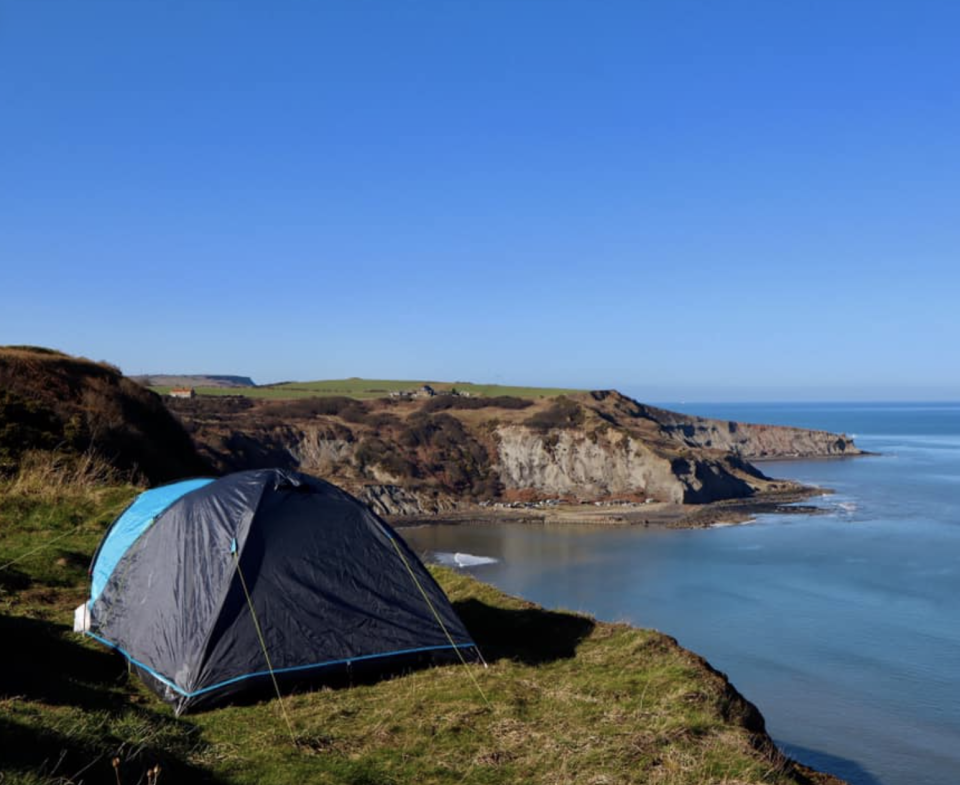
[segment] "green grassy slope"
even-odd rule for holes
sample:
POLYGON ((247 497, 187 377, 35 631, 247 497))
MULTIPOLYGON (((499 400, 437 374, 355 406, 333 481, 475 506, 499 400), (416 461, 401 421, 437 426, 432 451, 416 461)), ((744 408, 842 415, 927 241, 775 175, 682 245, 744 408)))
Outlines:
MULTIPOLYGON (((514 386, 460 382, 441 382, 418 380, 375 380, 352 378, 337 380, 324 380, 308 382, 292 382, 276 385, 246 388, 195 387, 198 395, 241 395, 250 397, 283 399, 322 396, 342 396, 364 399, 386 397, 390 392, 415 390, 427 384, 439 392, 454 389, 475 395, 494 396, 504 395, 526 398, 550 397, 578 392, 574 389, 514 386)), ((154 391, 164 394, 169 392, 170 387, 151 387, 154 391)))
POLYGON ((716 673, 661 633, 596 622, 582 615, 548 611, 505 595, 466 576, 438 568, 435 573, 490 662, 490 668, 454 665, 429 669, 369 685, 298 693, 285 699, 295 743, 275 700, 178 718, 127 672, 122 659, 70 631, 71 611, 87 594, 87 562, 103 530, 137 491, 129 486, 102 487, 88 482, 58 486, 25 480, 0 483, 0 638, 4 643, 4 666, 0 671, 0 779, 5 783, 150 783, 159 766, 159 782, 392 784, 397 783, 661 783, 701 785, 708 783, 800 783, 808 781, 749 731, 759 720, 716 673))

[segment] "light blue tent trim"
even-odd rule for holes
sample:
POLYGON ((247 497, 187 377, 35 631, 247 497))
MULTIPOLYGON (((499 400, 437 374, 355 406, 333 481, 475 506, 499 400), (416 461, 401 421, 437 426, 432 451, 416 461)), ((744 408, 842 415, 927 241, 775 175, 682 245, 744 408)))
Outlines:
POLYGON ((130 547, 163 511, 176 501, 188 493, 212 482, 209 478, 187 480, 163 486, 143 492, 123 513, 110 530, 100 548, 92 572, 90 605, 94 603, 105 587, 117 564, 130 547))
POLYGON ((133 657, 120 646, 89 631, 85 631, 84 634, 111 648, 116 650, 132 663, 143 669, 164 684, 173 690, 183 695, 189 695, 174 683, 151 668, 133 657))
MULTIPOLYGON (((266 670, 238 676, 192 692, 185 691, 170 680, 136 659, 118 645, 87 630, 86 635, 119 652, 131 662, 150 674, 162 683, 186 698, 198 696, 246 679, 270 675, 270 671, 266 670)), ((448 644, 398 650, 375 654, 365 655, 313 664, 274 669, 273 674, 295 672, 386 657, 440 650, 470 648, 476 648, 476 644, 472 642, 452 645, 448 644)))

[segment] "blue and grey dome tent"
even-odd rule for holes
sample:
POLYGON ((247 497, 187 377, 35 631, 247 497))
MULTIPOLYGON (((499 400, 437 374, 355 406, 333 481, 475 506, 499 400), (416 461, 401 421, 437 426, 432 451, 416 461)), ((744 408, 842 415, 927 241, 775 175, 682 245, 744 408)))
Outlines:
POLYGON ((86 633, 123 654, 156 692, 179 712, 218 705, 240 692, 277 681, 343 679, 345 672, 393 671, 413 664, 479 656, 476 647, 444 593, 402 539, 365 505, 329 483, 301 474, 271 469, 236 473, 216 480, 189 480, 143 492, 111 526, 94 557, 86 633))

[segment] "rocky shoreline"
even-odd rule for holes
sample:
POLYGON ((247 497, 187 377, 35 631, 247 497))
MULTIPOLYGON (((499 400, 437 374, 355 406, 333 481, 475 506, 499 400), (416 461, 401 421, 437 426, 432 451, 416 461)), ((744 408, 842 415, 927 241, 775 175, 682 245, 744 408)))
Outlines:
POLYGON ((729 499, 700 505, 660 503, 631 506, 559 505, 544 509, 493 509, 476 506, 427 515, 386 515, 387 520, 396 528, 430 525, 487 524, 511 523, 657 527, 674 529, 707 528, 717 525, 732 525, 745 523, 762 514, 796 514, 817 515, 826 512, 820 506, 800 504, 810 498, 833 493, 831 490, 795 484, 789 488, 761 493, 746 499, 729 499))

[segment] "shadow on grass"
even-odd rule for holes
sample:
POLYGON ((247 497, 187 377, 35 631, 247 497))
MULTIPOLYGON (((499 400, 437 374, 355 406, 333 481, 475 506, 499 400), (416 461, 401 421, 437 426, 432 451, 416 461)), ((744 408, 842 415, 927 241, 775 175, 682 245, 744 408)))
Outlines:
POLYGON ((82 580, 86 578, 88 569, 91 567, 91 558, 88 552, 74 550, 58 549, 58 564, 73 569, 82 571, 82 580))
MULTIPOLYGON (((115 782, 112 760, 120 757, 121 783, 145 781, 146 772, 158 763, 169 781, 208 783, 217 782, 211 773, 188 763, 201 742, 195 725, 174 718, 163 708, 137 704, 128 694, 126 661, 114 653, 84 645, 64 625, 23 617, 0 616, 0 640, 4 649, 4 667, 0 669, 0 698, 14 699, 13 709, 0 715, 0 770, 35 772, 51 781, 115 782), (70 707, 81 710, 65 715, 55 707, 70 707)), ((511 659, 532 665, 575 656, 577 646, 596 626, 590 618, 535 608, 505 609, 471 599, 453 605, 487 660, 511 659)), ((338 688, 373 683, 432 665, 459 662, 452 652, 437 651, 380 664, 370 661, 359 667, 330 670, 324 678, 296 683, 280 679, 285 693, 324 686, 338 688)), ((245 691, 217 696, 233 703, 247 704, 272 697, 272 684, 265 678, 245 683, 245 691)), ((197 705, 201 712, 215 705, 197 705)))
MULTIPOLYGON (((4 739, 0 752, 0 774, 18 772, 33 775, 32 781, 59 783, 143 783, 147 778, 147 772, 158 766, 163 779, 175 782, 215 785, 218 781, 211 773, 185 762, 176 753, 165 747, 163 739, 123 739, 110 733, 107 729, 68 727, 61 721, 57 727, 44 726, 38 727, 30 723, 23 723, 8 715, 0 717, 0 738, 4 739), (114 768, 115 758, 119 764, 114 768)), ((156 733, 170 732, 165 728, 159 728, 156 733)), ((173 718, 164 718, 165 723, 174 723, 173 718)))
POLYGON ((10 701, 8 709, 0 713, 0 772, 18 771, 35 775, 39 781, 116 782, 144 782, 148 770, 157 765, 170 781, 196 783, 216 782, 210 774, 185 760, 200 744, 196 726, 132 702, 126 690, 118 690, 127 680, 126 663, 116 654, 84 646, 62 625, 27 617, 0 616, 0 644, 3 654, 0 672, 0 698, 10 701), (114 771, 113 758, 119 759, 119 768, 114 771), (64 713, 66 706, 78 711, 64 713))
POLYGON ((29 575, 13 567, 9 567, 0 571, 0 589, 7 592, 20 591, 28 587, 31 583, 31 579, 29 575))
POLYGON ((4 739, 0 753, 0 772, 17 771, 30 772, 39 778, 63 778, 69 781, 79 774, 82 767, 92 763, 94 767, 104 754, 75 739, 70 738, 50 728, 36 728, 19 723, 7 716, 0 716, 0 738, 4 739), (76 766, 74 770, 67 769, 76 766))
MULTIPOLYGON (((595 622, 587 617, 535 608, 509 609, 489 605, 478 600, 471 599, 452 603, 455 610, 488 663, 507 658, 532 665, 574 657, 577 645, 594 629, 595 622)), ((320 669, 313 673, 289 673, 276 675, 281 692, 288 693, 310 692, 320 687, 335 690, 373 684, 438 665, 459 666, 461 655, 469 662, 478 660, 474 651, 467 649, 461 650, 461 654, 443 649, 357 662, 320 669)), ((236 705, 249 705, 272 699, 276 695, 272 680, 265 674, 229 685, 222 690, 209 693, 192 703, 189 712, 209 711, 226 702, 236 705)), ((150 674, 142 673, 144 680, 150 684, 150 674)))
POLYGON ((126 668, 123 661, 111 653, 90 648, 70 639, 66 627, 42 620, 16 616, 0 616, 0 637, 4 652, 4 667, 0 669, 0 697, 15 697, 51 704, 75 705, 87 709, 116 708, 127 700, 112 690, 126 679, 126 668))
POLYGON ((596 623, 590 618, 569 613, 561 613, 538 608, 508 609, 492 606, 474 599, 454 602, 454 608, 487 660, 512 659, 531 665, 574 657, 577 645, 592 632, 596 623))

